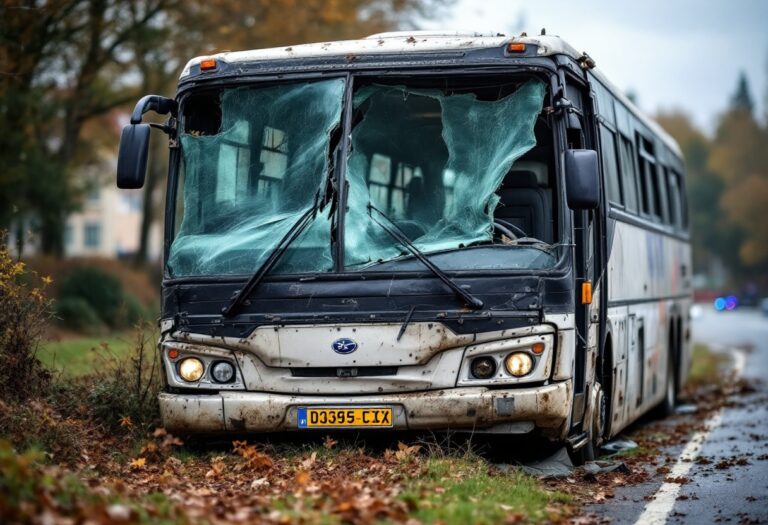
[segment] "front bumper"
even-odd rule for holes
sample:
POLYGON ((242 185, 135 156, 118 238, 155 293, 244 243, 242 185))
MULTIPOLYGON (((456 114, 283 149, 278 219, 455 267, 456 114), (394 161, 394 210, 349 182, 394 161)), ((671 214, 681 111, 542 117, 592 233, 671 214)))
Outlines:
POLYGON ((177 394, 162 393, 159 397, 163 426, 170 431, 180 433, 266 432, 298 430, 297 416, 298 408, 306 406, 391 406, 393 410, 393 428, 398 429, 491 429, 507 423, 527 422, 554 438, 565 437, 572 398, 571 380, 543 386, 508 389, 492 389, 481 387, 444 389, 431 391, 352 396, 326 395, 300 395, 246 392, 222 392, 211 395, 177 394))

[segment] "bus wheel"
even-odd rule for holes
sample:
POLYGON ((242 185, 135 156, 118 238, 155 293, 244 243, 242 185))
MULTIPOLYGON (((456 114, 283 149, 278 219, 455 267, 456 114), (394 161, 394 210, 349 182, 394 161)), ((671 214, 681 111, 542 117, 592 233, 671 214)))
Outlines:
POLYGON ((674 413, 677 400, 677 386, 676 381, 677 373, 675 364, 675 360, 671 352, 670 353, 665 382, 665 397, 656 408, 655 413, 656 417, 663 418, 671 415, 674 413))
POLYGON ((603 391, 600 383, 595 383, 592 389, 592 393, 590 401, 592 409, 588 411, 585 422, 588 438, 586 443, 577 450, 568 449, 569 455, 574 465, 579 466, 589 461, 593 461, 597 456, 603 440, 606 419, 607 405, 603 391))

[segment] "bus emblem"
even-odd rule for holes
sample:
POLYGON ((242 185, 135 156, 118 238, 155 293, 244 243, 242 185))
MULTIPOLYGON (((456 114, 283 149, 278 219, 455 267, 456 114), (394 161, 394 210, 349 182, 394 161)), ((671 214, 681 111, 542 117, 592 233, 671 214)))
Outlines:
POLYGON ((341 338, 336 340, 331 344, 332 348, 336 353, 343 354, 349 354, 357 350, 358 344, 354 341, 348 338, 341 338))

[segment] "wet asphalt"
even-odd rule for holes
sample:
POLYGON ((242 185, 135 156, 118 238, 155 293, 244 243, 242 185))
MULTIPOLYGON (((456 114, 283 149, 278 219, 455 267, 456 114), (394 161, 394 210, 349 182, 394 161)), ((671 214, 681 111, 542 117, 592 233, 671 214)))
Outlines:
MULTIPOLYGON (((744 358, 742 376, 755 390, 738 396, 730 406, 723 409, 719 423, 710 430, 690 462, 685 482, 676 487, 669 484, 661 491, 674 492, 668 507, 660 512, 648 512, 649 503, 652 511, 664 506, 653 502, 664 482, 665 475, 657 475, 649 482, 617 489, 614 497, 601 504, 589 506, 585 511, 597 521, 618 524, 651 523, 693 524, 724 523, 768 523, 768 318, 756 310, 742 309, 730 312, 716 312, 710 305, 701 305, 700 314, 693 318, 693 340, 708 344, 714 351, 731 353, 731 348, 740 348, 744 358)), ((680 454, 685 444, 663 450, 675 460, 680 454)), ((684 416, 671 416, 670 424, 684 416)))

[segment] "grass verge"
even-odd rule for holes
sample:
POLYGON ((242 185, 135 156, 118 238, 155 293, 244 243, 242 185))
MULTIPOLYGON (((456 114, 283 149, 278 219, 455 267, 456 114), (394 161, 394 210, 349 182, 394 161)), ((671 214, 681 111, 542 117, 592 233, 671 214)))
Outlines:
POLYGON ((105 361, 127 358, 135 344, 135 336, 130 332, 112 334, 102 337, 79 337, 68 339, 54 340, 43 342, 38 349, 37 356, 45 367, 66 377, 77 377, 93 373, 103 367, 105 361))
POLYGON ((723 371, 727 366, 729 362, 729 357, 723 353, 714 352, 705 344, 697 343, 693 345, 692 358, 692 362, 688 380, 688 386, 693 387, 705 386, 719 384, 722 380, 723 371))
POLYGON ((572 499, 564 492, 545 490, 534 478, 516 470, 501 472, 491 466, 485 461, 473 455, 457 458, 427 458, 422 476, 409 482, 405 491, 400 497, 412 510, 412 516, 423 523, 463 524, 467 523, 482 524, 523 522, 527 523, 556 522, 564 520, 572 499))

